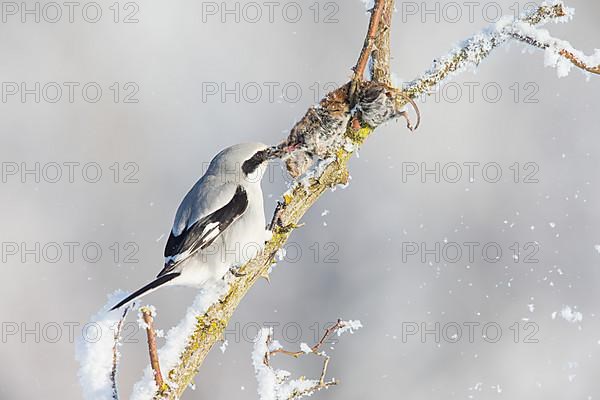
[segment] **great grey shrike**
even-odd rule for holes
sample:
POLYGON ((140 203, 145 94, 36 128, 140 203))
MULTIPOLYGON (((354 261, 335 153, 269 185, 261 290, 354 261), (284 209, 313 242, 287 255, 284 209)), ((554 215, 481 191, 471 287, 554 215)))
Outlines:
POLYGON ((200 287, 211 279, 221 279, 233 267, 238 266, 251 259, 261 250, 270 233, 266 230, 261 180, 266 168, 267 161, 284 155, 286 150, 280 147, 269 147, 260 143, 244 143, 225 148, 213 158, 205 174, 200 178, 183 199, 177 211, 171 232, 164 251, 164 266, 156 279, 124 299, 110 310, 116 309, 162 286, 177 285, 200 287))

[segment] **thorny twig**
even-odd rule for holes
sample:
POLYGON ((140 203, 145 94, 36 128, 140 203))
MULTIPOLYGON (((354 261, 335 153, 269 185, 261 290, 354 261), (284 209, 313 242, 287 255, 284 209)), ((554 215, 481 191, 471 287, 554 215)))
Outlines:
POLYGON ((110 377, 111 382, 112 386, 112 396, 113 400, 119 400, 117 385, 117 379, 118 363, 120 356, 118 348, 120 337, 122 331, 123 323, 131 307, 129 306, 123 310, 122 316, 117 325, 115 330, 114 337, 114 341, 112 359, 112 367, 110 377))
POLYGON ((151 310, 147 307, 142 307, 140 310, 146 327, 149 355, 154 376, 156 384, 159 389, 164 386, 164 381, 161 373, 157 349, 156 340, 156 333, 153 326, 153 314, 151 310))

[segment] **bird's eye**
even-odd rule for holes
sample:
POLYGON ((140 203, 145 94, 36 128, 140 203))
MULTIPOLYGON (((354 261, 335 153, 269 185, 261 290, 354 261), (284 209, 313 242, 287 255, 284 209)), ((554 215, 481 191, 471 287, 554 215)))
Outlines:
POLYGON ((268 158, 266 150, 261 150, 256 153, 242 164, 242 170, 246 176, 252 173, 268 158))

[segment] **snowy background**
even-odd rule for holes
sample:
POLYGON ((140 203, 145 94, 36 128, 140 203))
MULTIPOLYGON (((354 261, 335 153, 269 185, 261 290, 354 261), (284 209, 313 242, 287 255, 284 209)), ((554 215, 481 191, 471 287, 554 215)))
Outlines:
MULTIPOLYGON (((559 81, 555 70, 543 67, 543 53, 522 54, 523 45, 515 44, 495 52, 475 74, 463 74, 439 95, 420 103, 424 123, 416 133, 408 133, 402 121, 380 128, 351 163, 352 182, 347 189, 326 194, 304 218, 306 226, 293 233, 287 257, 274 270, 270 283, 259 282, 240 306, 228 328, 226 353, 214 349, 185 399, 256 399, 256 385, 250 352, 259 325, 272 325, 280 342, 295 350, 336 318, 360 319, 365 327, 336 344, 329 373, 343 384, 314 398, 348 399, 379 398, 434 399, 463 398, 597 399, 600 395, 597 372, 600 367, 600 291, 600 216, 598 79, 575 71, 559 81), (419 174, 424 168, 434 169, 439 162, 440 176, 419 174)), ((2 204, 0 208, 3 280, 1 300, 0 397, 7 399, 55 398, 80 399, 74 339, 115 289, 133 290, 154 276, 162 266, 162 252, 177 205, 218 149, 242 141, 278 142, 306 109, 335 84, 345 82, 361 47, 368 19, 362 2, 357 1, 278 3, 269 22, 269 9, 260 1, 261 17, 239 2, 239 13, 221 16, 221 3, 187 1, 118 3, 117 9, 102 1, 100 22, 84 21, 81 2, 70 24, 68 8, 55 24, 56 10, 39 2, 40 21, 4 5, 0 27, 1 118, 2 204), (34 91, 21 99, 21 82, 34 91), (101 98, 92 104, 96 87, 103 89, 101 98), (54 103, 57 85, 63 89, 62 98, 54 103), (35 83, 40 81, 39 102, 35 99, 35 83), (130 14, 138 23, 122 23, 130 14), (66 82, 74 88, 72 103, 66 82)), ((393 70, 399 79, 411 80, 462 39, 497 19, 497 13, 512 14, 526 4, 511 0, 471 5, 430 1, 399 4, 393 27, 393 70)), ((549 28, 589 54, 598 44, 600 5, 594 1, 573 0, 575 21, 549 28)), ((144 336, 132 316, 126 329, 119 387, 126 398, 148 362, 144 336)), ((158 308, 157 327, 167 329, 181 318, 195 291, 170 287, 146 298, 158 308)), ((286 186, 285 174, 275 165, 263 183, 268 214, 286 186)), ((283 358, 275 363, 311 377, 319 374, 320 362, 291 363, 283 358)), ((94 19, 96 12, 88 7, 86 17, 94 19)), ((15 6, 34 8, 33 1, 15 6)))

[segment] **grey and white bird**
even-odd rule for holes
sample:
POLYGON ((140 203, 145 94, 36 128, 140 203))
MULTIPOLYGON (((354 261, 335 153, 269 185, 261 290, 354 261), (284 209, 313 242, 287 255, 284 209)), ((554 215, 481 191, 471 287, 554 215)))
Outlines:
POLYGON ((156 279, 124 299, 110 310, 116 309, 162 286, 177 285, 200 287, 210 280, 223 278, 229 270, 253 258, 263 247, 270 234, 266 229, 261 182, 268 160, 280 157, 286 153, 285 147, 269 147, 260 143, 244 143, 225 148, 213 158, 206 172, 189 191, 180 204, 164 252, 164 266, 156 279))

